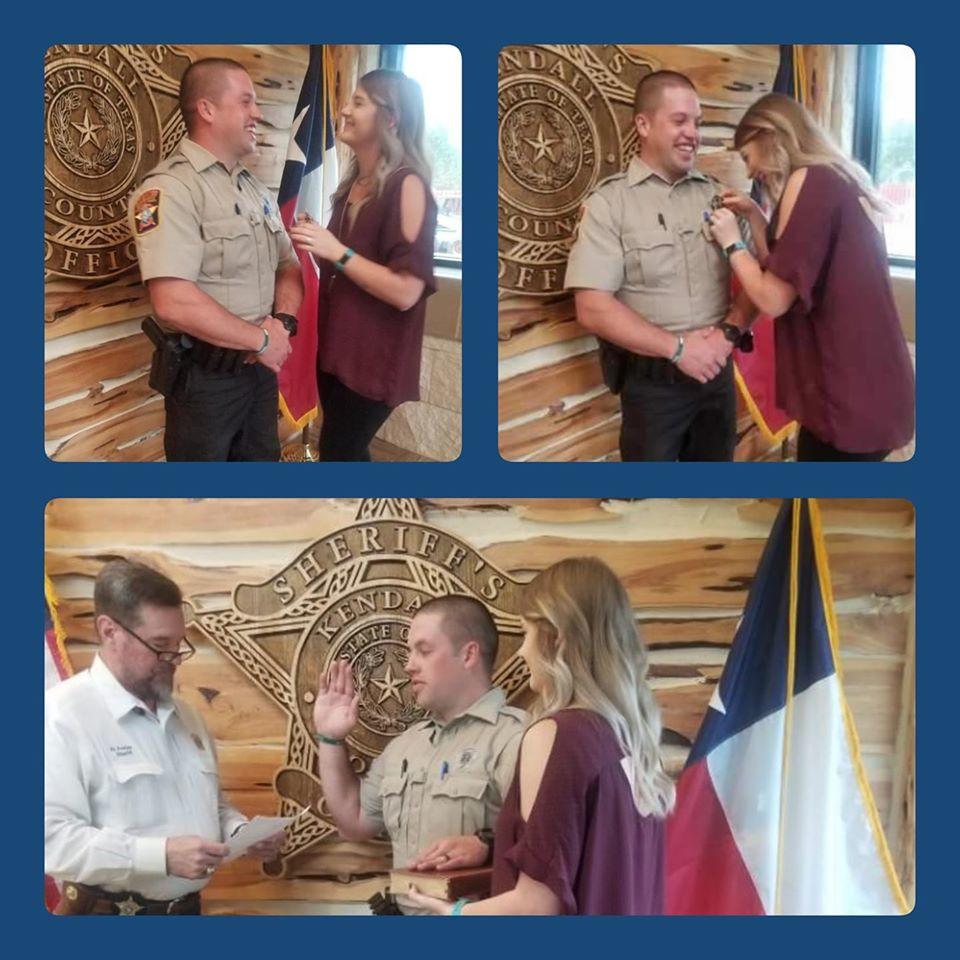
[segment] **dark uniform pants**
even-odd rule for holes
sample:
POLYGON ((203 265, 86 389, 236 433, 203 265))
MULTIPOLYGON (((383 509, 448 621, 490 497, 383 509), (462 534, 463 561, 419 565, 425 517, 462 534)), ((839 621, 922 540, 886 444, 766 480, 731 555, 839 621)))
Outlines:
POLYGON ((238 374, 205 372, 195 364, 189 364, 172 394, 165 399, 166 423, 164 446, 167 461, 278 461, 280 456, 277 419, 278 407, 278 385, 276 375, 260 363, 244 365, 238 374))
POLYGON ((621 457, 623 461, 732 461, 736 440, 736 404, 732 359, 728 361, 721 374, 704 385, 680 373, 658 365, 669 361, 658 361, 644 366, 655 371, 667 371, 667 376, 653 376, 649 370, 638 370, 636 364, 627 375, 621 391, 622 416, 620 438, 621 457))

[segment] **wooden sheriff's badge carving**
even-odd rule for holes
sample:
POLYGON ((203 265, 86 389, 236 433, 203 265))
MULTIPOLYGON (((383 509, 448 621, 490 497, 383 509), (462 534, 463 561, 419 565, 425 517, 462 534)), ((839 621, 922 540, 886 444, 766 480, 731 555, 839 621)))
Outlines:
POLYGON ((509 46, 500 51, 498 63, 499 167, 499 287, 512 294, 549 295, 561 292, 567 257, 572 244, 582 204, 600 181, 624 168, 635 152, 637 139, 633 121, 632 108, 636 85, 656 66, 633 56, 621 46, 566 45, 509 46))
POLYGON ((339 658, 348 662, 361 697, 358 725, 346 742, 354 769, 362 775, 387 743, 425 715, 415 702, 405 670, 407 633, 413 616, 424 602, 434 597, 455 594, 473 596, 485 603, 496 621, 501 640, 494 680, 512 701, 524 692, 529 673, 517 654, 523 634, 518 608, 521 585, 460 539, 425 523, 416 501, 408 499, 367 499, 360 502, 356 521, 312 544, 284 569, 262 584, 238 584, 229 607, 215 610, 191 599, 194 624, 289 716, 286 766, 274 774, 280 815, 296 817, 278 861, 264 867, 269 875, 286 876, 289 860, 335 832, 321 796, 311 712, 319 673, 339 658))
POLYGON ((186 130, 177 105, 180 79, 191 60, 182 49, 168 45, 135 45, 73 44, 50 46, 45 55, 44 104, 45 177, 44 182, 45 268, 48 274, 95 281, 116 276, 136 265, 136 254, 127 219, 127 200, 144 175, 175 149, 186 130))

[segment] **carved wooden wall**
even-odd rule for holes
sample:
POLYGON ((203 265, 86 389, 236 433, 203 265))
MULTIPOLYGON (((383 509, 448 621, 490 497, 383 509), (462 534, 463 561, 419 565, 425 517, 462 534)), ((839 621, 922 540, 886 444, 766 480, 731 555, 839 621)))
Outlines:
MULTIPOLYGON (((45 439, 47 454, 54 460, 156 460, 162 458, 163 403, 146 384, 152 348, 139 326, 150 308, 137 271, 125 223, 126 200, 136 183, 162 156, 168 156, 185 131, 175 102, 179 79, 189 62, 205 56, 225 56, 238 60, 251 74, 264 117, 258 132, 259 152, 245 163, 275 194, 281 178, 294 111, 310 53, 306 45, 157 46, 92 44, 50 47, 46 54, 45 127, 46 166, 45 201, 47 232, 44 332, 45 342, 45 439), (69 132, 73 118, 107 146, 102 129, 114 117, 119 128, 135 112, 141 121, 128 146, 138 162, 115 163, 117 188, 91 178, 96 170, 87 171, 86 203, 63 196, 59 184, 68 165, 60 156, 73 155, 73 195, 82 179, 79 164, 111 159, 81 156, 77 151, 83 132, 63 134, 55 122, 58 116, 69 132), (126 90, 115 111, 95 92, 105 87, 126 90), (111 235, 108 245, 90 229, 90 221, 111 235), (67 94, 75 97, 69 117, 67 94), (113 198, 109 207, 100 201, 107 196, 113 198)), ((361 47, 336 47, 339 92, 346 95, 353 89, 361 47)))
MULTIPOLYGON (((670 771, 678 772, 718 679, 778 502, 749 500, 461 500, 419 501, 426 522, 465 541, 512 577, 522 581, 561 557, 589 553, 603 557, 626 583, 652 654, 652 676, 669 734, 670 771)), ((70 660, 77 669, 88 666, 95 651, 91 601, 93 577, 108 558, 124 556, 154 564, 210 609, 223 604, 237 583, 261 583, 293 561, 307 545, 354 522, 357 500, 55 500, 46 511, 46 566, 58 596, 70 660)), ((867 772, 909 897, 913 880, 913 716, 914 521, 912 507, 905 501, 848 500, 822 502, 832 578, 838 607, 845 686, 860 735, 867 772)), ((199 631, 191 630, 199 652, 178 671, 178 694, 200 710, 217 740, 223 781, 234 803, 248 814, 276 812, 278 801, 272 778, 286 760, 287 715, 199 631)), ((281 881, 262 875, 258 865, 242 858, 218 871, 205 896, 210 913, 308 913, 334 902, 363 900, 380 888, 389 853, 384 843, 358 844, 328 840, 301 865, 312 877, 281 881)))
MULTIPOLYGON (((731 148, 733 131, 747 106, 772 87, 779 60, 778 46, 555 45, 506 47, 499 55, 500 182, 499 342, 500 451, 513 460, 589 460, 618 458, 619 404, 602 383, 594 339, 577 326, 572 298, 561 290, 565 264, 578 207, 595 182, 625 167, 637 147, 631 109, 634 88, 643 75, 656 69, 675 69, 688 75, 698 88, 705 116, 699 166, 726 183, 742 188, 747 185, 739 157, 731 148), (539 135, 550 163, 534 163, 539 135)), ((737 459, 779 458, 779 449, 770 450, 741 406, 738 433, 737 459)))

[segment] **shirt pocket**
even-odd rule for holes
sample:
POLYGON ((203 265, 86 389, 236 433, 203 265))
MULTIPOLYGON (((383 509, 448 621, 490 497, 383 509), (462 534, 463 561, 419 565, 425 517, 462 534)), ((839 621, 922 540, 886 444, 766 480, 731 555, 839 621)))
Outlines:
POLYGON ((107 789, 115 789, 115 795, 108 798, 111 809, 116 803, 124 826, 119 828, 139 831, 158 826, 165 822, 167 814, 164 801, 165 787, 164 771, 159 764, 146 761, 112 762, 110 770, 112 785, 107 789))
POLYGON ((629 285, 648 289, 661 289, 670 287, 676 278, 679 262, 679 257, 676 240, 672 233, 662 228, 642 231, 630 230, 623 234, 625 276, 629 285))
POLYGON ((201 224, 201 235, 204 241, 204 248, 201 273, 212 279, 232 279, 251 268, 253 263, 254 240, 251 223, 241 215, 208 221, 201 224))
POLYGON ((279 262, 279 253, 283 228, 282 222, 279 219, 272 216, 265 217, 267 243, 268 247, 271 272, 276 272, 279 262))
POLYGON ((442 823, 442 828, 437 830, 437 836, 458 835, 469 835, 486 826, 485 819, 485 797, 489 782, 487 778, 458 775, 451 775, 436 782, 431 789, 431 819, 436 821, 438 828, 442 823))
POLYGON ((219 774, 215 760, 205 750, 190 767, 188 775, 192 783, 193 788, 190 793, 192 803, 198 812, 202 811, 203 816, 213 816, 215 822, 219 823, 219 774))
POLYGON ((379 795, 382 801, 382 815, 385 826, 392 839, 396 836, 400 829, 404 796, 407 784, 407 775, 398 776, 384 776, 381 781, 379 795))

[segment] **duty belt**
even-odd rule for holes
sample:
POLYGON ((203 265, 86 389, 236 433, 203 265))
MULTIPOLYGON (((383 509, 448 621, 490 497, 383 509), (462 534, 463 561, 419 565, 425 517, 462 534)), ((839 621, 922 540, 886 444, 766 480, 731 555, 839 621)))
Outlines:
POLYGON ((126 916, 196 914, 200 912, 200 893, 194 892, 172 900, 152 900, 134 892, 111 892, 98 887, 68 881, 64 885, 61 901, 55 913, 62 915, 81 914, 104 914, 126 916))
POLYGON ((248 351, 238 350, 216 346, 191 336, 192 344, 189 354, 193 361, 203 370, 208 373, 237 374, 242 371, 248 351))

